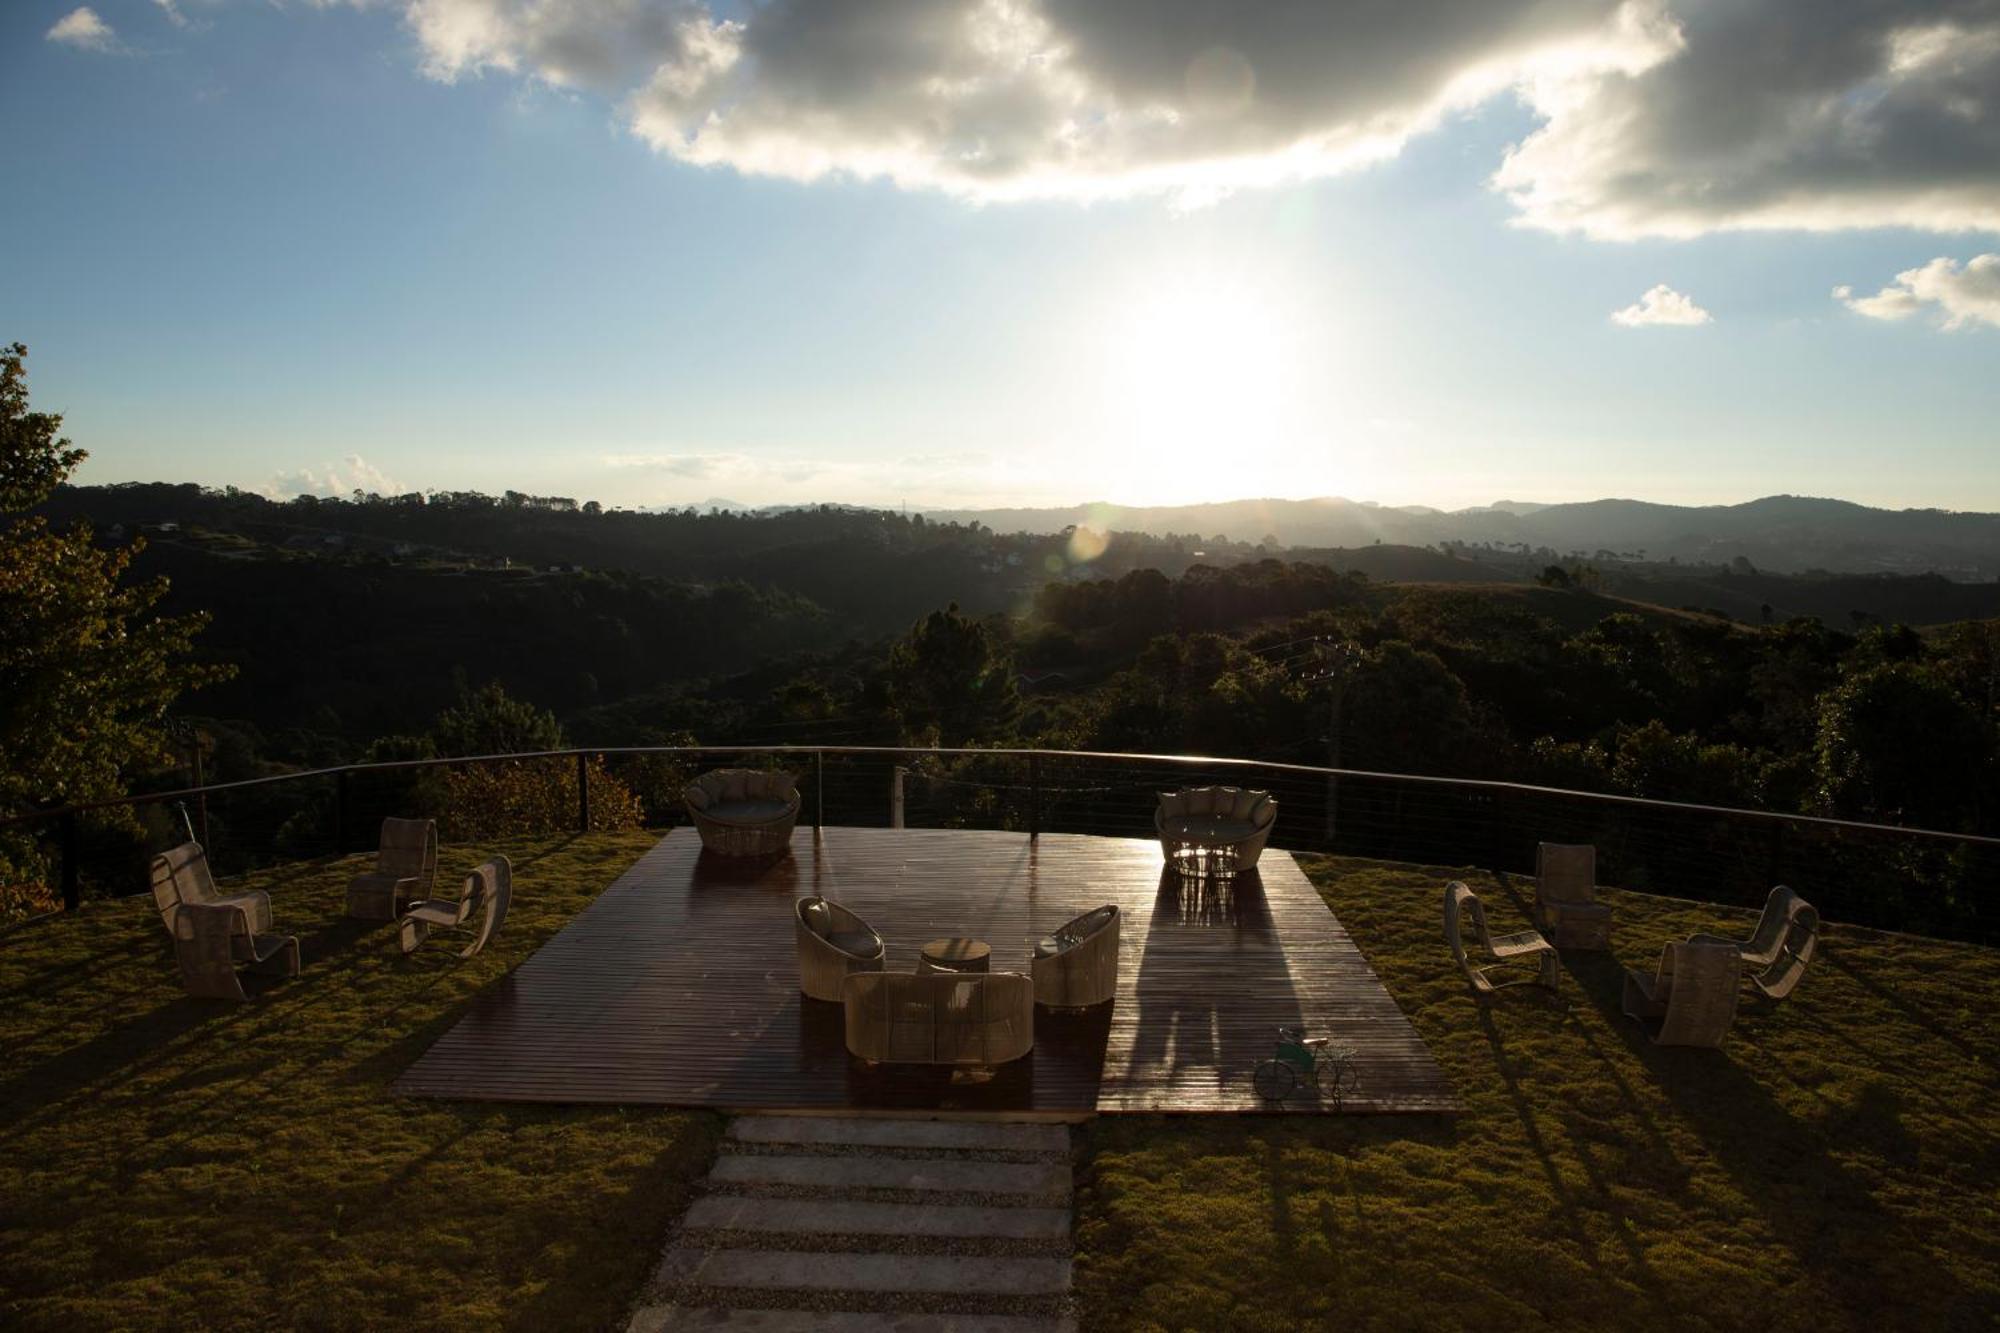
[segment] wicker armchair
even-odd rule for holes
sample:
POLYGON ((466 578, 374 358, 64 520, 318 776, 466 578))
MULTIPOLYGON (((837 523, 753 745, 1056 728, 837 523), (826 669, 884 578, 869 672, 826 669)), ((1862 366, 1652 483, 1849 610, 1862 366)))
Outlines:
POLYGON ((835 1002, 842 1001, 844 980, 852 973, 881 972, 887 955, 882 938, 857 915, 836 903, 816 895, 796 900, 795 922, 801 991, 811 998, 835 1002))
POLYGON ((763 856, 780 854, 788 850, 801 805, 794 774, 727 767, 705 773, 684 788, 684 801, 706 850, 725 856, 763 856))
POLYGON ((1611 947, 1613 908, 1594 901, 1596 885, 1595 847, 1589 844, 1572 845, 1541 842, 1537 847, 1535 920, 1538 928, 1559 948, 1607 950, 1611 947))
POLYGON ((966 974, 869 972, 850 975, 843 984, 845 1039, 850 1054, 867 1061, 982 1067, 1004 1064, 1028 1055, 1033 1048, 1034 983, 1019 973, 966 974))
POLYGON ((1626 969, 1623 1012, 1640 1021, 1656 1044, 1719 1048, 1736 1015, 1742 962, 1735 944, 1728 942, 1690 942, 1665 945, 1656 974, 1650 976, 1635 969, 1626 969))
POLYGON ((1746 976, 1762 995, 1775 1000, 1786 998, 1798 983, 1816 952, 1819 921, 1817 910, 1787 887, 1780 885, 1771 890, 1757 926, 1750 939, 1739 941, 1709 934, 1696 934, 1690 943, 1726 943, 1737 950, 1746 976))
POLYGON ((1037 944, 1030 966, 1035 1002, 1053 1008, 1083 1008, 1109 1002, 1116 994, 1119 954, 1120 909, 1115 905, 1108 904, 1074 918, 1037 944))
POLYGON ((1536 984, 1551 990, 1557 989, 1560 975, 1557 951, 1537 931, 1529 930, 1496 937, 1491 934, 1482 903, 1464 882, 1454 881, 1447 885, 1444 901, 1444 934, 1453 958, 1476 993, 1486 995, 1510 985, 1536 984), (1463 925, 1468 922, 1487 963, 1475 963, 1469 955, 1463 939, 1463 925), (1533 963, 1537 968, 1534 976, 1515 973, 1500 981, 1494 978, 1519 963, 1533 963))
POLYGON ((258 932, 253 925, 253 908, 240 901, 181 904, 174 913, 171 926, 178 966, 189 995, 246 1001, 238 968, 295 977, 301 969, 297 937, 258 932))
POLYGON ((347 887, 347 915, 360 920, 393 921, 411 903, 425 898, 433 889, 438 857, 438 840, 435 820, 389 817, 382 822, 376 869, 353 878, 347 887))
POLYGON ((436 928, 462 931, 476 914, 480 919, 473 940, 460 950, 460 958, 470 958, 479 953, 502 926, 511 900, 511 862, 503 854, 483 863, 465 877, 458 900, 420 900, 412 904, 399 923, 399 945, 404 955, 414 952, 436 928))
POLYGON ((197 842, 188 842, 155 856, 151 862, 150 883, 152 895, 169 935, 176 938, 175 922, 180 908, 195 905, 240 907, 247 913, 251 932, 264 933, 273 928, 268 894, 255 890, 225 895, 216 890, 203 847, 197 842))
POLYGON ((1164 852, 1171 864, 1176 850, 1188 847, 1230 847, 1235 853, 1237 870, 1254 869, 1274 827, 1278 804, 1267 792, 1225 787, 1201 787, 1160 794, 1155 823, 1164 852))

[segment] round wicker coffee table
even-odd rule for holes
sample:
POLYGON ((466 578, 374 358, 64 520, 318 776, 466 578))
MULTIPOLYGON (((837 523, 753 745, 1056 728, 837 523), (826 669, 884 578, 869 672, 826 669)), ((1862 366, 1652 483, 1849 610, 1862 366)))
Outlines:
POLYGON ((933 939, 923 946, 917 969, 918 974, 937 973, 985 973, 989 971, 990 959, 990 946, 983 941, 959 937, 933 939))

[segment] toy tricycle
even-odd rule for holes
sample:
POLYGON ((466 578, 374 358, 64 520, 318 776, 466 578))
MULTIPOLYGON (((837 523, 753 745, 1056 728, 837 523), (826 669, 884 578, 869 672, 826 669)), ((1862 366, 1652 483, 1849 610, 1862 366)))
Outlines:
POLYGON ((1303 1027, 1280 1027, 1273 1058, 1260 1063, 1253 1073, 1253 1085, 1260 1096, 1269 1102, 1283 1101, 1303 1084, 1326 1095, 1337 1105, 1355 1082, 1354 1057, 1351 1049, 1330 1047, 1328 1037, 1307 1038, 1303 1027))

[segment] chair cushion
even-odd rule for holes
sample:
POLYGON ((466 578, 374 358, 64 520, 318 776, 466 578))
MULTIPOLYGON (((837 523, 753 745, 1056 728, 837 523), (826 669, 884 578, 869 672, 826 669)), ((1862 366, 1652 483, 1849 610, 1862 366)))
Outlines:
POLYGON ((861 958, 874 958, 882 952, 882 942, 872 934, 866 932, 840 931, 826 936, 828 942, 844 952, 861 958))
POLYGON ((1162 817, 1171 818, 1183 815, 1187 812, 1187 804, 1186 793, 1182 791, 1160 793, 1158 811, 1162 817))
POLYGON ((1169 833, 1189 840, 1210 843, 1230 843, 1250 838, 1258 829, 1250 821, 1209 815, 1205 816, 1190 816, 1168 821, 1166 828, 1169 833))
POLYGON ((749 785, 752 775, 742 770, 727 770, 723 777, 722 788, 719 794, 721 802, 725 804, 743 801, 749 794, 749 785))
POLYGON ((1035 948, 1035 957, 1040 958, 1052 957, 1062 952, 1064 946, 1063 941, 1056 936, 1045 936, 1038 941, 1035 948))
POLYGON ((815 901, 806 904, 801 910, 801 915, 807 926, 814 934, 824 938, 828 936, 832 925, 832 912, 823 901, 815 901))
POLYGON ((758 797, 745 797, 737 799, 726 800, 711 806, 704 813, 710 817, 721 821, 751 823, 778 819, 790 811, 789 801, 758 797))

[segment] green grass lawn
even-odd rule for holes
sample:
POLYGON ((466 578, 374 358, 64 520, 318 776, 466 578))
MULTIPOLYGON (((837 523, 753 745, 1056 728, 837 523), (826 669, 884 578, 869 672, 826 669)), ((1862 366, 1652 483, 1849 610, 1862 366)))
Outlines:
MULTIPOLYGON (((1748 932, 1750 913, 1616 893, 1619 957, 1571 953, 1558 1006, 1530 987, 1477 1003, 1451 966, 1439 933, 1441 884, 1456 873, 1479 887, 1500 930, 1525 921, 1522 902, 1486 875, 1311 858, 1304 864, 1451 1078, 1468 1109, 1457 1117, 1112 1117, 1086 1129, 1078 1195, 1078 1299, 1087 1328, 1584 1328, 1931 1329, 2000 1327, 2000 991, 1994 951, 1831 927, 1809 977, 1784 1005, 1748 1001, 1723 1052, 1654 1049, 1618 1011, 1620 962, 1651 965, 1663 943, 1705 928, 1748 932)), ((388 930, 345 921, 341 886, 358 861, 288 867, 247 881, 271 890, 280 927, 301 936, 308 967, 245 1006, 182 997, 164 932, 146 900, 101 903, 0 935, 0 1327, 617 1327, 713 1150, 718 1122, 705 1114, 438 1103, 393 1097, 387 1086, 481 990, 527 957, 656 838, 638 833, 515 843, 515 904, 505 932, 482 957, 463 963, 441 944, 402 960, 388 930)))
POLYGON ((1753 913, 1615 892, 1617 956, 1568 953, 1558 1006, 1530 986, 1478 1003, 1452 965, 1441 937, 1442 884, 1461 876, 1483 895, 1498 931, 1526 925, 1525 902, 1479 872, 1304 857, 1301 861, 1454 1083, 1467 1109, 1455 1117, 1101 1118, 1089 1128, 1078 1196, 1078 1290, 1086 1327, 1153 1329, 1487 1329, 1505 1327, 1876 1330, 2000 1328, 2000 952, 1833 926, 1801 988, 1784 1004, 1747 1000, 1722 1051, 1654 1048, 1619 1011, 1621 964, 1653 966, 1663 944, 1703 929, 1748 934, 1753 913))
MULTIPOLYGON (((301 937, 305 972, 243 1005, 184 997, 166 935, 147 899, 89 903, 78 916, 33 923, 0 936, 0 1327, 14 1328, 350 1328, 401 1323, 440 1328, 603 1328, 617 1326, 713 1149, 717 1122, 704 1114, 440 1103, 394 1097, 387 1085, 463 1012, 470 997, 520 963, 658 838, 642 832, 501 845, 515 859, 514 902, 503 934, 478 958, 463 962, 441 940, 408 961, 397 953, 391 928, 345 921, 343 884, 361 860, 290 867, 243 881, 270 890, 279 929, 301 937)), ((444 871, 462 873, 473 859, 446 849, 444 871)))

